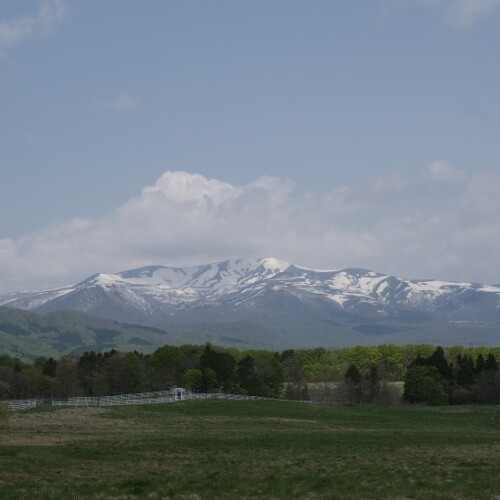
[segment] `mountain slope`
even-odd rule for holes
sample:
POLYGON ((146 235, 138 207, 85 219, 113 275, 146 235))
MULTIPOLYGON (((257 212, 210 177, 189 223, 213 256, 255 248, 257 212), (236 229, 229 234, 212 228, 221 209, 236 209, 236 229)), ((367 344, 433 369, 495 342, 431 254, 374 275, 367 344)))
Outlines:
POLYGON ((500 287, 432 280, 407 280, 362 269, 351 269, 323 271, 305 268, 274 258, 229 260, 191 268, 152 266, 113 274, 97 274, 73 286, 37 292, 21 292, 0 298, 0 305, 47 313, 60 310, 78 311, 122 322, 152 326, 184 333, 186 342, 201 336, 192 334, 217 323, 221 331, 233 324, 234 333, 221 335, 215 341, 221 341, 222 337, 261 346, 278 347, 323 345, 328 346, 386 342, 409 343, 419 341, 447 343, 499 343, 500 336, 500 287), (245 336, 237 332, 244 325, 245 336))
POLYGON ((4 307, 0 307, 0 353, 7 354, 29 360, 39 356, 58 356, 68 353, 79 353, 90 350, 102 351, 114 348, 127 351, 136 350, 144 352, 151 352, 159 345, 176 342, 176 338, 169 333, 157 328, 130 325, 107 319, 95 318, 79 312, 69 311, 62 311, 50 313, 44 315, 28 311, 4 307))

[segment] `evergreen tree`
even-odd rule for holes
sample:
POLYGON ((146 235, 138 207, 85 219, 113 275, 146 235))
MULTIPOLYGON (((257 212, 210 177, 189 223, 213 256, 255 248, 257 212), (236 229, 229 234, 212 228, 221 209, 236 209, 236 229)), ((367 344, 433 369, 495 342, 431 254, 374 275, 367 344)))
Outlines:
POLYGON ((360 383, 361 379, 361 374, 355 364, 350 364, 345 374, 345 378, 356 385, 360 383))
POLYGON ((281 352, 280 359, 281 362, 283 362, 291 358, 294 358, 295 356, 295 350, 293 349, 289 349, 281 352))
POLYGON ((95 386, 95 382, 99 379, 99 375, 104 371, 104 358, 102 354, 92 351, 85 353, 78 359, 77 372, 76 374, 85 395, 90 396, 96 396, 95 386))
POLYGON ((155 350, 149 358, 149 364, 151 383, 155 390, 163 390, 177 384, 181 377, 182 350, 178 347, 165 345, 155 350))
POLYGON ((237 369, 236 371, 240 387, 243 391, 245 393, 249 395, 258 395, 260 391, 260 382, 255 370, 255 359, 250 356, 246 356, 238 362, 237 369))
POLYGON ((371 365, 368 377, 369 390, 368 393, 368 401, 372 403, 376 401, 379 395, 380 391, 380 380, 378 368, 376 365, 371 365))
POLYGON ((449 365, 445 357, 444 351, 442 347, 438 346, 432 355, 428 359, 428 366, 432 366, 436 367, 436 368, 443 379, 447 379, 449 375, 449 365))
POLYGON ((475 374, 479 374, 480 373, 486 369, 486 363, 484 357, 482 353, 480 353, 477 358, 476 361, 476 365, 474 371, 475 374))
POLYGON ((351 403, 359 403, 361 400, 361 393, 362 395, 361 386, 361 382, 362 378, 361 374, 359 370, 355 364, 350 364, 345 374, 345 379, 349 392, 349 398, 351 403))
MULTIPOLYGON (((267 397, 278 398, 282 395, 284 378, 282 365, 279 360, 274 355, 272 358, 265 361, 260 359, 261 372, 264 364, 267 366, 263 374, 263 387, 264 391, 262 395, 267 397)), ((259 375, 259 370, 256 371, 259 375)))
POLYGON ((130 381, 130 392, 144 392, 148 387, 148 383, 145 366, 144 356, 136 351, 126 354, 124 361, 126 367, 129 373, 130 381))
POLYGON ((51 377, 55 377, 56 370, 57 366, 57 361, 53 358, 51 357, 47 360, 46 360, 43 366, 42 373, 47 376, 51 377))
POLYGON ((466 355, 462 356, 457 356, 457 384, 464 386, 468 386, 473 383, 474 365, 472 358, 466 355))
POLYGON ((405 376, 404 383, 404 399, 412 403, 425 403, 431 405, 444 405, 448 404, 448 397, 442 383, 442 379, 437 368, 433 366, 428 366, 416 365, 409 368, 405 376))
POLYGON ((494 354, 493 353, 489 353, 487 357, 485 365, 485 369, 489 371, 497 371, 498 367, 496 359, 494 354))
POLYGON ((209 367, 204 369, 202 373, 202 380, 201 384, 202 392, 209 393, 216 391, 218 387, 218 383, 216 374, 213 369, 209 367))
POLYGON ((209 368, 215 372, 219 387, 226 391, 230 391, 234 386, 236 382, 235 370, 236 368, 236 360, 232 355, 226 352, 217 352, 208 345, 207 345, 200 359, 200 370, 203 372, 209 368))

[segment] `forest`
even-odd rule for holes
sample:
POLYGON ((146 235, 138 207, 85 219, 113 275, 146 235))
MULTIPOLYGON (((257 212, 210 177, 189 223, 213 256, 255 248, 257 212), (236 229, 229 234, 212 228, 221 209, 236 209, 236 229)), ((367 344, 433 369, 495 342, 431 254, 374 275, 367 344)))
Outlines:
POLYGON ((161 346, 152 353, 105 351, 63 356, 58 359, 41 357, 29 363, 8 355, 0 355, 0 399, 47 398, 63 399, 76 396, 98 396, 162 390, 180 385, 194 392, 221 392, 298 400, 312 400, 320 403, 377 404, 397 404, 403 402, 436 405, 500 402, 500 374, 498 367, 500 348, 454 346, 445 348, 428 345, 382 345, 374 347, 361 346, 339 349, 290 349, 279 352, 260 350, 241 350, 208 345, 161 346))

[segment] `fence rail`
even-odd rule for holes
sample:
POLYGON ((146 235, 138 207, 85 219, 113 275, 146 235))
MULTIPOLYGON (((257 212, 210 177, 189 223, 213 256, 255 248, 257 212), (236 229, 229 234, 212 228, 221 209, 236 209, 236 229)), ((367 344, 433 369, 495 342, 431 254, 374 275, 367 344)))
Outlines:
MULTIPOLYGON (((19 411, 31 409, 42 406, 87 407, 101 407, 139 405, 161 404, 174 403, 182 401, 205 400, 215 400, 213 399, 223 400, 258 401, 263 400, 286 401, 282 399, 278 400, 264 397, 221 393, 192 393, 186 392, 179 395, 173 395, 171 391, 158 391, 156 392, 95 397, 73 397, 62 400, 32 399, 28 400, 16 400, 8 401, 8 407, 10 411, 19 411)), ((311 403, 311 401, 293 401, 303 403, 311 403)))
POLYGON ((10 411, 16 411, 32 409, 37 407, 37 401, 36 399, 33 399, 29 400, 18 400, 8 401, 8 407, 10 411))

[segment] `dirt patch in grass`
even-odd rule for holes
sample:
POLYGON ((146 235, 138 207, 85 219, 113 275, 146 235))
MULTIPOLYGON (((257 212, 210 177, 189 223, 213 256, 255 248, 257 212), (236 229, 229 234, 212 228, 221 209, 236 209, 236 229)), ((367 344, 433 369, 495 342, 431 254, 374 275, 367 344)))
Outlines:
POLYGON ((328 429, 333 428, 333 426, 320 421, 308 419, 289 418, 275 417, 269 417, 260 419, 263 422, 269 422, 273 424, 283 425, 289 427, 299 427, 303 429, 328 429))
POLYGON ((7 446, 52 446, 60 444, 64 444, 77 441, 84 439, 82 436, 71 436, 65 435, 57 436, 39 435, 33 434, 29 436, 24 436, 9 435, 0 439, 0 444, 7 446))
POLYGON ((49 446, 92 439, 97 436, 101 439, 114 439, 122 433, 136 428, 134 423, 126 420, 101 418, 107 413, 108 409, 88 407, 90 408, 68 409, 63 409, 51 412, 22 412, 14 413, 11 417, 8 431, 3 431, 0 437, 0 442, 4 445, 33 446, 49 446))

